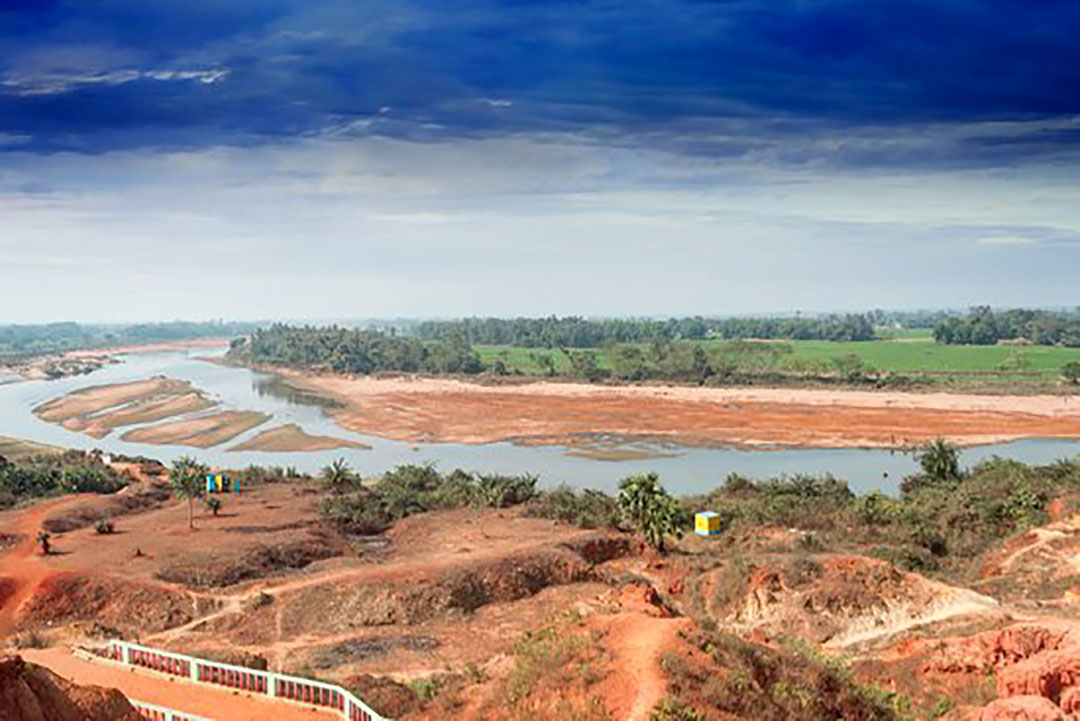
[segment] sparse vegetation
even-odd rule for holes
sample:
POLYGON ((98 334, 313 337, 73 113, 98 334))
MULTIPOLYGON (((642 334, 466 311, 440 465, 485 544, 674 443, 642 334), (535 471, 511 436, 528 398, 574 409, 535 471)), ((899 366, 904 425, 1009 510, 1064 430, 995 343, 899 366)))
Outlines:
POLYGON ((653 711, 652 721, 691 721, 721 712, 759 721, 818 721, 822 719, 844 719, 848 721, 898 721, 907 718, 907 701, 902 697, 856 683, 842 664, 799 647, 780 650, 752 644, 728 633, 697 631, 687 637, 703 657, 688 657, 682 654, 668 653, 661 658, 661 666, 670 683, 669 697, 653 711))
POLYGON ((100 535, 107 535, 115 532, 115 525, 112 520, 105 518, 100 518, 94 522, 94 528, 96 533, 100 535))

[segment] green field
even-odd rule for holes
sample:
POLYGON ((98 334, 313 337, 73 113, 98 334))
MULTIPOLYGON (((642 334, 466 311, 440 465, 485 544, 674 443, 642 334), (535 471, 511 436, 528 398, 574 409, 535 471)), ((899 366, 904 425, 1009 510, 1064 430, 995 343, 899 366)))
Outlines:
MULTIPOLYGON (((933 383, 948 382, 971 382, 1044 384, 1057 383, 1063 364, 1080 361, 1080 348, 1040 346, 975 346, 941 345, 934 343, 928 330, 904 331, 898 339, 867 342, 789 341, 777 343, 791 349, 778 360, 777 370, 798 366, 800 362, 815 362, 826 365, 836 357, 854 354, 877 371, 903 375, 933 383)), ((501 359, 508 370, 529 375, 544 375, 544 370, 537 360, 540 355, 550 355, 557 373, 566 373, 571 366, 565 354, 556 349, 539 349, 502 346, 477 346, 476 349, 486 366, 501 359)), ((597 354, 597 365, 603 369, 611 369, 610 350, 593 349, 597 354)), ((712 350, 723 350, 725 341, 700 341, 712 350)))

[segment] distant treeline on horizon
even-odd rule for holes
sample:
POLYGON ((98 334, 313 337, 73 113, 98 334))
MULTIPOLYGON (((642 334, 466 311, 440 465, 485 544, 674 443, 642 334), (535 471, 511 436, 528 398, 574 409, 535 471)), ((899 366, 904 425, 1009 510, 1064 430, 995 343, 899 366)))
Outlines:
POLYGON ((325 329, 332 335, 343 329, 366 334, 365 338, 387 337, 387 345, 405 366, 435 364, 444 367, 470 367, 458 351, 476 346, 508 346, 553 349, 585 349, 644 343, 712 340, 807 340, 854 342, 879 340, 883 329, 932 329, 934 341, 950 345, 991 345, 1003 342, 1080 347, 1080 308, 1069 310, 1014 309, 995 311, 984 305, 966 311, 869 311, 865 313, 780 316, 714 317, 698 316, 666 319, 558 317, 480 318, 383 322, 368 321, 365 328, 240 321, 189 322, 185 321, 115 325, 66 322, 31 325, 0 325, 0 361, 13 361, 27 357, 70 350, 205 338, 246 336, 267 328, 325 329), (423 358, 418 344, 430 346, 437 343, 453 350, 435 352, 439 359, 423 358))
POLYGON ((86 349, 155 343, 203 338, 230 337, 251 333, 259 325, 251 322, 203 322, 174 321, 170 322, 124 325, 88 324, 65 322, 31 325, 0 325, 0 360, 15 361, 24 358, 79 349, 86 349))

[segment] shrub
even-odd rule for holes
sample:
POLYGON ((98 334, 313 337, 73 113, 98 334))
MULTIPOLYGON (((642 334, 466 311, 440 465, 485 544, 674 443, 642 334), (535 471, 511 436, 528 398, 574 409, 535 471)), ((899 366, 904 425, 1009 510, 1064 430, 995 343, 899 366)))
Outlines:
POLYGON ((540 492, 528 502, 524 511, 526 516, 556 520, 588 529, 607 528, 615 528, 619 527, 620 515, 618 507, 613 498, 601 492, 589 489, 575 490, 563 484, 553 489, 540 492))
POLYGON ((105 535, 114 533, 115 529, 114 523, 112 520, 105 518, 100 518, 94 522, 94 528, 97 534, 105 535))

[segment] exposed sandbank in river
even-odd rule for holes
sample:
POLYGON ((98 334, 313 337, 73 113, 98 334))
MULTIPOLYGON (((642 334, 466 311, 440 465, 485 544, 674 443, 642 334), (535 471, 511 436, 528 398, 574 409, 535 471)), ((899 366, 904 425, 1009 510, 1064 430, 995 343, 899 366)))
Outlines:
POLYGON ((1080 397, 1050 396, 1022 396, 803 389, 719 388, 644 386, 608 386, 562 383, 487 386, 448 379, 321 376, 283 371, 288 384, 338 400, 344 408, 330 411, 337 422, 350 431, 406 441, 481 443, 514 440, 540 443, 570 443, 596 434, 654 439, 688 445, 773 445, 814 447, 894 447, 944 437, 963 445, 1004 442, 1024 438, 1080 438, 1080 397))
POLYGON ((144 381, 94 386, 76 391, 47 402, 34 409, 34 413, 45 421, 58 423, 69 430, 81 432, 98 439, 104 438, 118 427, 158 421, 171 417, 213 408, 217 404, 206 398, 188 382, 160 377, 155 377, 144 381))
POLYGON ((128 431, 121 436, 121 440, 133 442, 161 445, 185 445, 200 448, 209 448, 231 440, 251 429, 269 420, 270 416, 252 411, 224 411, 211 415, 169 422, 151 426, 138 428, 128 431))
POLYGON ((344 448, 359 449, 370 449, 369 445, 359 442, 325 436, 309 435, 297 424, 288 424, 265 430, 248 440, 228 449, 229 452, 250 451, 275 452, 304 452, 344 448))

